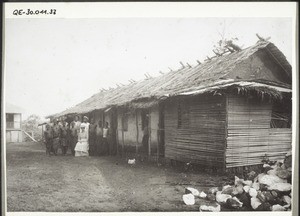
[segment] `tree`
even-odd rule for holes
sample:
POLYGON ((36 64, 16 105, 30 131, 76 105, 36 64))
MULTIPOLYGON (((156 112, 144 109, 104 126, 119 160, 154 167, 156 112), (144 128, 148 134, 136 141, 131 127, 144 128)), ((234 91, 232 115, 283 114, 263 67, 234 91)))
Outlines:
POLYGON ((37 140, 43 139, 42 138, 42 133, 41 128, 38 127, 39 122, 41 121, 41 117, 37 115, 33 114, 32 113, 27 119, 22 122, 22 129, 28 133, 31 133, 33 137, 37 140))

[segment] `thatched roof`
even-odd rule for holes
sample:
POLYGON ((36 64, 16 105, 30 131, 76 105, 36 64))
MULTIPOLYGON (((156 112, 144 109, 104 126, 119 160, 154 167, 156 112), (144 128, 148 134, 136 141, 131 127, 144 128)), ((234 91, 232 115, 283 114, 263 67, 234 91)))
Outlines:
POLYGON ((87 113, 99 109, 104 109, 113 106, 118 106, 129 105, 139 108, 150 107, 162 100, 171 97, 179 95, 201 94, 214 89, 235 85, 247 85, 241 81, 250 82, 254 85, 262 84, 266 87, 278 91, 288 91, 292 86, 282 83, 274 82, 266 80, 242 80, 235 77, 230 77, 230 74, 237 66, 242 64, 254 54, 260 50, 265 50, 283 70, 286 74, 285 75, 291 78, 292 69, 285 57, 278 49, 275 45, 269 42, 260 42, 241 51, 217 57, 193 67, 187 67, 161 75, 157 77, 150 78, 110 90, 103 91, 96 94, 84 101, 71 108, 51 116, 61 116, 72 113, 87 113))

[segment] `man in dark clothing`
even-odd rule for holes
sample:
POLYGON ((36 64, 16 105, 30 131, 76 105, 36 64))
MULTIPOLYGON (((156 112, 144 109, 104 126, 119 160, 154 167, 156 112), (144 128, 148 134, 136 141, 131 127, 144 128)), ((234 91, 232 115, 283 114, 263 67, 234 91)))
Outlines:
POLYGON ((65 155, 66 155, 68 147, 67 136, 67 131, 68 129, 65 121, 63 120, 62 122, 62 126, 60 128, 60 143, 62 151, 62 154, 65 155))
POLYGON ((97 125, 96 130, 96 151, 98 156, 99 156, 103 154, 103 149, 102 151, 103 145, 102 146, 103 140, 103 130, 102 121, 100 120, 97 125))
POLYGON ((51 128, 49 124, 46 125, 46 130, 44 131, 44 135, 46 147, 46 155, 49 155, 50 157, 52 148, 53 140, 53 134, 51 128))
POLYGON ((95 156, 96 154, 96 129, 97 125, 95 123, 93 118, 91 118, 89 128, 89 155, 91 156, 95 156))
POLYGON ((107 122, 106 121, 105 126, 103 129, 103 151, 105 155, 107 155, 111 153, 111 150, 109 140, 110 132, 109 127, 109 123, 107 122))
POLYGON ((60 135, 60 128, 58 124, 56 118, 53 123, 52 129, 53 139, 52 150, 55 156, 56 154, 57 156, 57 152, 60 144, 60 139, 59 141, 60 135))
POLYGON ((75 150, 74 150, 76 145, 78 141, 77 128, 75 127, 75 123, 74 121, 70 123, 70 126, 68 131, 69 135, 69 147, 70 145, 72 155, 75 156, 75 150))

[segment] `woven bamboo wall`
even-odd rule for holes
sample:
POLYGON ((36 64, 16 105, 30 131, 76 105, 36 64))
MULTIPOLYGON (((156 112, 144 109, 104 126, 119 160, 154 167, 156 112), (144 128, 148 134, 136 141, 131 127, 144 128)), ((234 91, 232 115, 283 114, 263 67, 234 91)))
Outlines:
POLYGON ((184 116, 182 119, 181 128, 178 128, 178 106, 179 100, 175 100, 171 102, 167 102, 165 105, 165 157, 171 159, 184 162, 190 162, 207 166, 224 167, 224 161, 225 135, 226 116, 225 101, 226 101, 225 97, 215 96, 198 96, 191 98, 182 100, 181 104, 188 108, 188 117, 184 116))
POLYGON ((286 152, 291 149, 291 144, 292 134, 290 128, 270 128, 271 115, 272 111, 272 104, 267 102, 256 101, 236 96, 228 96, 227 105, 227 111, 228 131, 226 155, 226 168, 242 166, 246 166, 260 164, 264 155, 267 154, 271 160, 276 160, 283 159, 286 152))

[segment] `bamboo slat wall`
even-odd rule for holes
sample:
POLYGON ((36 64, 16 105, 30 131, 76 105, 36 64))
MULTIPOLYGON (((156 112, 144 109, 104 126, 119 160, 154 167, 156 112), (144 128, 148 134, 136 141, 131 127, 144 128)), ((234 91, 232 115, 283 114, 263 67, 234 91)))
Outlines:
POLYGON ((292 134, 290 128, 270 128, 271 115, 272 111, 272 104, 270 103, 258 101, 248 101, 244 98, 236 96, 228 96, 227 105, 227 111, 228 131, 226 155, 226 168, 242 166, 246 166, 260 164, 262 159, 266 153, 271 160, 278 160, 283 159, 285 154, 291 149, 291 144, 292 134))
POLYGON ((225 101, 225 97, 215 96, 199 96, 188 99, 184 99, 180 103, 179 100, 165 103, 165 157, 171 159, 184 162, 190 162, 202 165, 208 166, 223 167, 225 162, 224 163, 225 134, 226 116, 225 101), (178 111, 179 103, 184 106, 179 109, 184 109, 188 114, 184 113, 181 120, 181 127, 178 129, 178 111))

